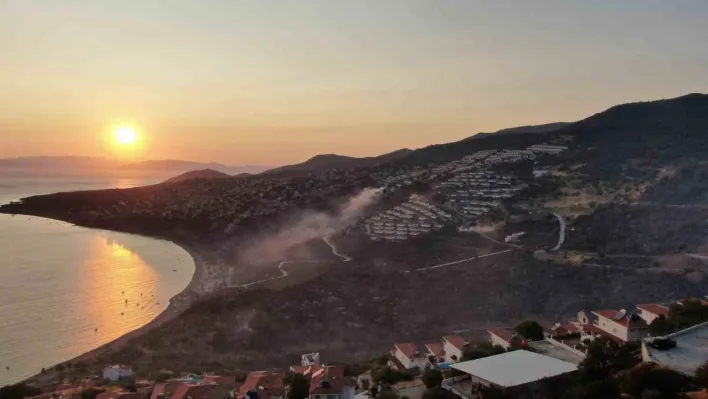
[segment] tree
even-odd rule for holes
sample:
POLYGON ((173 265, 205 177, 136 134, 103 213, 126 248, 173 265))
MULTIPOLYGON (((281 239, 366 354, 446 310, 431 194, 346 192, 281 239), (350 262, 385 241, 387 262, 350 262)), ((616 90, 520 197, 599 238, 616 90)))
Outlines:
POLYGON ((84 399, 94 399, 101 393, 105 392, 105 390, 99 389, 90 388, 86 390, 84 390, 81 394, 81 398, 84 399))
POLYGON ((535 341, 544 339, 544 335, 543 328, 535 321, 528 320, 523 322, 516 327, 516 331, 522 336, 527 339, 535 341))
POLYGON ((708 361, 704 363, 696 369, 695 374, 695 378, 696 382, 700 387, 704 388, 708 388, 708 361))
POLYGON ((427 388, 432 388, 441 385, 443 380, 443 375, 441 371, 436 369, 432 369, 425 372, 422 377, 422 380, 427 388))
POLYGON ((289 379, 288 388, 288 399, 306 399, 309 395, 310 380, 302 374, 297 373, 293 375, 289 379))
POLYGON ((410 371, 400 371, 394 370, 389 367, 383 367, 379 368, 373 369, 371 373, 372 379, 376 384, 391 385, 395 384, 401 381, 411 381, 414 377, 410 371))
POLYGON ((172 375, 170 373, 160 372, 159 372, 155 378, 155 382, 160 383, 166 382, 167 380, 171 378, 172 375))
POLYGON ((660 368, 652 364, 641 364, 626 372, 621 382, 621 388, 623 392, 637 399, 641 399, 648 390, 659 392, 660 398, 667 399, 673 399, 683 390, 689 387, 691 380, 687 377, 668 369, 660 368))
POLYGON ((635 348, 631 344, 620 345, 606 338, 599 338, 589 344, 587 356, 579 366, 580 376, 586 381, 602 380, 608 378, 617 371, 628 369, 637 363, 632 354, 635 348))

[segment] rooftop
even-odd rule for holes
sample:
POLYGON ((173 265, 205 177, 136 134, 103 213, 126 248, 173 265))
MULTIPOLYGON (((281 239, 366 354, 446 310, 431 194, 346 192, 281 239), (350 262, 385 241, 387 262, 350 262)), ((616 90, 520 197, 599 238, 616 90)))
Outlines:
POLYGON ((466 342, 464 338, 458 335, 447 335, 449 336, 444 336, 443 339, 450 343, 453 346, 460 350, 463 350, 466 342))
POLYGON ((552 344, 551 342, 543 340, 545 341, 537 341, 529 342, 529 345, 539 353, 563 361, 578 365, 582 362, 584 358, 570 350, 566 349, 561 346, 552 344))
POLYGON ((596 310, 591 312, 598 316, 606 318, 611 320, 625 327, 632 329, 636 329, 649 328, 645 321, 639 318, 633 319, 633 315, 625 311, 609 310, 596 310))
POLYGON ((507 342, 511 341, 512 333, 510 330, 502 328, 491 328, 487 331, 491 334, 495 335, 500 338, 507 342))
POLYGON ((678 372, 688 375, 693 375, 695 369, 708 360, 708 323, 704 323, 691 327, 668 336, 676 341, 676 347, 666 350, 662 350, 656 349, 647 344, 647 340, 643 341, 643 345, 646 349, 648 356, 645 360, 670 368, 678 372))
POLYGON ((553 377, 576 371, 578 367, 574 364, 547 356, 523 350, 515 351, 480 359, 455 364, 451 367, 501 387, 512 387, 527 384, 544 378, 553 377))
POLYGON ((638 309, 654 314, 661 316, 668 316, 669 312, 669 308, 666 307, 658 304, 640 304, 636 306, 638 309))
POLYGON ((441 343, 435 342, 437 343, 429 343, 425 345, 429 350, 432 354, 432 355, 440 357, 445 355, 445 351, 444 351, 442 343, 441 343))

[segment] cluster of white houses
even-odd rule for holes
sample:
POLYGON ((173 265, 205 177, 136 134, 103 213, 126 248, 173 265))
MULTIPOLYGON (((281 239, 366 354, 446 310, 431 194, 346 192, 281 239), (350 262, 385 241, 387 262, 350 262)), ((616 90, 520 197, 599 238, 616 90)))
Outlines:
POLYGON ((496 149, 492 149, 479 151, 455 161, 440 165, 432 169, 432 174, 439 175, 452 172, 453 173, 466 171, 485 166, 492 166, 509 163, 514 163, 527 160, 534 160, 539 154, 557 155, 569 149, 567 146, 562 146, 542 144, 537 144, 522 150, 496 149))
POLYGON ((442 228, 452 221, 452 215, 427 201, 419 197, 414 196, 407 202, 386 211, 380 213, 366 220, 364 224, 367 233, 372 240, 404 240, 434 231, 442 228))
POLYGON ((445 195, 447 199, 446 205, 458 208, 465 213, 465 206, 473 205, 478 200, 491 201, 512 198, 525 189, 529 185, 517 181, 512 175, 496 175, 489 171, 478 171, 476 172, 467 172, 461 173, 450 179, 436 186, 439 193, 445 195))

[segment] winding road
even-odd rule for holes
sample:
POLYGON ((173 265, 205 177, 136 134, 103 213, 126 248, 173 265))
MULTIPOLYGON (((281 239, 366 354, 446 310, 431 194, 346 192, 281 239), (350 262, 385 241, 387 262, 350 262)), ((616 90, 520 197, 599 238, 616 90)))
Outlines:
POLYGON ((339 257, 343 259, 344 262, 348 262, 352 260, 352 258, 342 254, 338 252, 337 248, 335 246, 331 240, 331 235, 327 235, 322 238, 325 243, 331 248, 334 255, 339 257))
POLYGON ((559 238, 557 243, 555 247, 554 247, 549 251, 556 251, 560 249, 563 244, 565 239, 565 235, 566 225, 564 220, 562 216, 554 212, 551 213, 558 219, 560 225, 559 238))
MULTIPOLYGON (((288 273, 283 267, 288 264, 307 263, 324 263, 329 261, 323 260, 312 260, 308 261, 284 261, 280 262, 277 269, 281 272, 280 276, 255 281, 240 285, 236 285, 235 287, 240 288, 248 288, 254 285, 276 280, 284 278, 288 276, 288 273)), ((323 241, 331 248, 334 255, 343 259, 344 262, 348 262, 354 259, 347 256, 340 253, 332 242, 330 236, 322 237, 323 241)))

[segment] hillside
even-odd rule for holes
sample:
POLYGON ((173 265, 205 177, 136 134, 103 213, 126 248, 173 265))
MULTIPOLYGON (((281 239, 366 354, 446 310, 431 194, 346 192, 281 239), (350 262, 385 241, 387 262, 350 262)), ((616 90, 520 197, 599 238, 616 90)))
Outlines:
POLYGON ((285 166, 263 172, 263 175, 275 175, 304 174, 312 172, 319 172, 332 169, 339 168, 373 167, 402 159, 412 152, 410 149, 402 149, 394 152, 375 157, 367 157, 361 158, 351 157, 333 154, 326 154, 318 155, 302 163, 293 165, 285 166))
POLYGON ((708 275, 708 195, 705 168, 708 164, 708 96, 695 94, 668 100, 621 105, 546 133, 515 127, 511 133, 489 135, 371 158, 320 155, 306 162, 246 178, 211 179, 128 189, 37 196, 0 208, 0 212, 45 216, 81 225, 169 238, 190 249, 202 270, 187 296, 190 309, 170 322, 132 341, 124 350, 110 350, 95 358, 96 367, 111 362, 184 370, 226 367, 278 367, 297 360, 300 354, 319 350, 328 361, 360 361, 385 352, 396 340, 429 340, 452 331, 508 325, 533 316, 566 321, 580 309, 627 308, 641 302, 660 302, 687 296, 703 296, 708 275), (558 153, 546 152, 533 145, 545 143, 565 146, 558 153), (505 239, 516 233, 525 234, 512 243, 505 239))
POLYGON ((176 176, 165 181, 164 183, 177 183, 197 179, 214 179, 227 178, 231 177, 230 175, 210 169, 206 169, 202 170, 198 170, 187 172, 178 176, 176 176))

